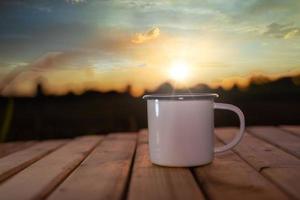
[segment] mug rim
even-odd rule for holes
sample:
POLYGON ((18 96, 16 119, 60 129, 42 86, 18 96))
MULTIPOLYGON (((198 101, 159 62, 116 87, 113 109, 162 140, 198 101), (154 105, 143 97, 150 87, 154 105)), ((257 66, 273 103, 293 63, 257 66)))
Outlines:
POLYGON ((176 93, 178 94, 153 94, 145 95, 141 98, 148 100, 155 99, 161 99, 170 100, 168 99, 175 100, 195 99, 212 98, 217 98, 220 96, 216 93, 184 93, 180 94, 176 93))

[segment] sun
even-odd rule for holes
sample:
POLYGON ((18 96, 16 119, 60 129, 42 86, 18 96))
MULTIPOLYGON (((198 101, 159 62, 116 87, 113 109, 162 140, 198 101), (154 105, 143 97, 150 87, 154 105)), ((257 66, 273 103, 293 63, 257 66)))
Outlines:
POLYGON ((188 68, 188 67, 187 63, 181 60, 177 61, 174 61, 171 65, 170 69, 169 70, 169 74, 170 78, 176 81, 183 81, 187 78, 189 73, 188 68))

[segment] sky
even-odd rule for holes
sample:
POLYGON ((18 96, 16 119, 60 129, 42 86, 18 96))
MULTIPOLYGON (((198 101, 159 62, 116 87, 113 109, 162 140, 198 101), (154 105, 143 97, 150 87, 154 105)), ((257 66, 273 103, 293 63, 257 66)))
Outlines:
POLYGON ((190 87, 202 83, 215 87, 221 86, 229 89, 235 84, 241 87, 247 86, 251 77, 261 75, 275 79, 284 76, 291 76, 300 73, 300 0, 294 0, 188 0, 184 1, 174 0, 49 0, 0 0, 0 91, 2 95, 34 95, 37 82, 42 82, 45 93, 61 95, 71 92, 79 94, 89 89, 103 91, 124 91, 130 86, 132 95, 139 96, 146 91, 154 90, 161 84, 167 81, 171 83, 176 87, 190 87))

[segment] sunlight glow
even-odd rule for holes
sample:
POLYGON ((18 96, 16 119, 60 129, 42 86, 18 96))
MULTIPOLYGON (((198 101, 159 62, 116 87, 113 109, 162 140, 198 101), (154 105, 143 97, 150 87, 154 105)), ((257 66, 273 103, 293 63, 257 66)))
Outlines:
POLYGON ((188 64, 187 66, 186 62, 182 61, 176 61, 174 62, 173 62, 169 71, 169 74, 170 78, 171 78, 176 81, 183 81, 187 78, 189 73, 188 68, 188 64))

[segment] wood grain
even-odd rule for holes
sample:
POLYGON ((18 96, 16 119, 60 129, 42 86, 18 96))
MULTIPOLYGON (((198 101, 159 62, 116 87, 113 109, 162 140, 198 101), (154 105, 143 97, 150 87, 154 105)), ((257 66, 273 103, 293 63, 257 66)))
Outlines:
MULTIPOLYGON (((300 199, 300 186, 299 182, 300 170, 300 160, 294 156, 266 142, 247 133, 239 145, 235 147, 233 151, 234 151, 241 157, 245 160, 257 170, 277 185, 284 191, 290 195, 291 197, 300 199)), ((224 128, 220 129, 216 129, 216 134, 223 142, 228 143, 232 138, 237 130, 236 128, 224 128)))
MULTIPOLYGON (((216 156, 212 164, 195 168, 195 173, 207 195, 210 199, 222 200, 224 199, 239 200, 241 199, 246 200, 262 200, 285 199, 289 199, 287 195, 282 192, 274 185, 261 175, 244 161, 236 154, 231 151, 227 151, 227 152, 214 155, 216 156)), ((217 145, 221 145, 219 141, 217 141, 217 145)))
POLYGON ((156 200, 161 199, 166 200, 170 199, 174 200, 179 199, 188 200, 199 199, 197 200, 205 199, 195 180, 192 174, 188 168, 174 168, 162 167, 154 165, 150 162, 148 152, 148 146, 147 133, 142 131, 139 135, 139 139, 135 159, 132 175, 129 187, 128 200, 156 200))
POLYGON ((95 136, 86 136, 73 140, 56 151, 52 153, 35 163, 31 165, 13 177, 2 184, 0 188, 0 199, 11 200, 20 199, 24 200, 35 199, 39 199, 43 198, 50 192, 86 157, 99 141, 100 141, 101 137, 95 136))
POLYGON ((38 142, 35 141, 17 141, 19 142, 14 142, 0 143, 0 158, 1 158, 8 155, 12 153, 14 153, 18 151, 23 150, 31 146, 32 146, 38 142))
POLYGON ((121 199, 125 190, 130 168, 136 145, 136 133, 122 133, 118 134, 109 134, 101 143, 89 156, 85 161, 81 163, 77 169, 49 196, 48 200, 56 200, 62 199, 66 200, 87 199, 91 200, 95 199, 99 200, 104 199, 114 200, 121 199))
POLYGON ((293 125, 295 126, 289 125, 284 125, 280 126, 280 128, 286 131, 288 131, 293 134, 295 134, 295 135, 300 137, 300 126, 297 126, 293 125))
POLYGON ((65 141, 61 140, 55 140, 51 141, 41 142, 28 148, 23 150, 24 151, 18 151, 14 153, 0 159, 0 181, 2 181, 18 172, 38 160, 52 151, 56 149, 65 143, 65 141))
POLYGON ((300 158, 300 138, 294 135, 274 127, 264 127, 260 126, 262 127, 252 127, 248 128, 249 132, 255 136, 272 144, 299 158, 300 158))
MULTIPOLYGON (((231 151, 215 155, 213 163, 195 168, 171 168, 154 165, 149 161, 148 146, 148 136, 144 129, 138 136, 138 143, 136 143, 137 135, 133 133, 110 134, 106 136, 89 136, 77 138, 66 144, 66 141, 48 141, 20 147, 9 144, 3 149, 7 156, 0 158, 0 181, 2 175, 2 181, 0 185, 0 199, 6 200, 25 199, 46 199, 50 200, 61 199, 107 199, 111 200, 126 199, 133 200, 164 199, 217 199, 241 199, 245 200, 252 199, 258 200, 263 199, 300 199, 300 159, 296 158, 299 135, 283 127, 251 127, 252 134, 246 134, 241 143, 231 151)), ((216 132, 216 146, 225 145, 218 140, 220 139, 225 143, 230 142, 237 128, 218 128, 216 132)), ((0 145, 0 157, 1 153, 1 143, 0 145)))
POLYGON ((283 168, 270 168, 266 170, 265 169, 262 173, 268 177, 272 180, 276 181, 277 185, 286 190, 290 195, 293 199, 300 199, 300 194, 299 190, 300 186, 299 182, 300 178, 300 169, 295 167, 283 167, 285 168, 283 171, 283 168))

